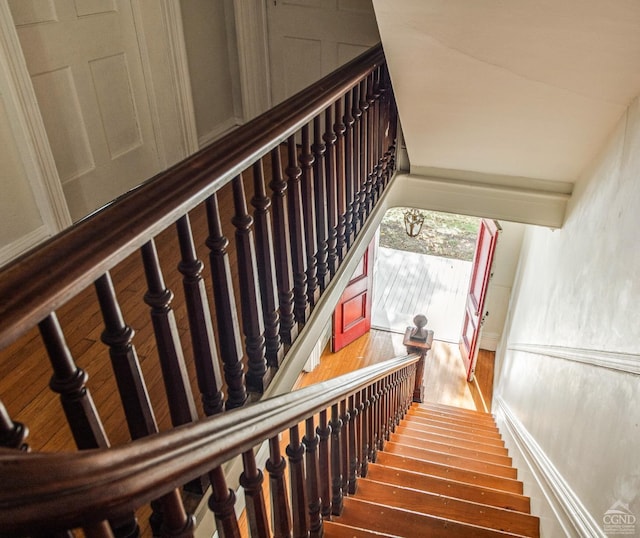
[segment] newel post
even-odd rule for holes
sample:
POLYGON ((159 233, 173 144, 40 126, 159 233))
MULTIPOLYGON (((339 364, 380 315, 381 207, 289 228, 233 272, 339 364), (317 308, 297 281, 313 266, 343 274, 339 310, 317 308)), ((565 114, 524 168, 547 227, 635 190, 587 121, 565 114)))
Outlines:
POLYGON ((423 383, 425 359, 428 352, 431 348, 433 337, 433 331, 426 329, 428 319, 423 315, 416 315, 414 318, 415 327, 407 327, 403 342, 407 349, 407 353, 411 354, 415 353, 421 356, 416 366, 416 370, 415 385, 413 395, 413 402, 423 403, 424 397, 424 383, 423 383))

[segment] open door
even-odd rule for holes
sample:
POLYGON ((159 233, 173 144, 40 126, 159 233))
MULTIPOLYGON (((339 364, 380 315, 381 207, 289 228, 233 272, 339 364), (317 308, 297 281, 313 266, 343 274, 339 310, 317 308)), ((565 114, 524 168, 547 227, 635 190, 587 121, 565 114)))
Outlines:
POLYGON ((462 334, 459 346, 467 373, 467 380, 472 382, 474 374, 477 357, 481 327, 488 312, 484 312, 484 302, 491 274, 491 270, 498 234, 501 228, 497 222, 493 220, 482 219, 478 233, 470 282, 465 308, 465 314, 462 329, 462 334))
POLYGON ((373 278, 373 266, 375 259, 375 252, 376 238, 375 236, 364 254, 334 311, 333 322, 332 351, 336 352, 366 333, 371 329, 371 317, 373 278))

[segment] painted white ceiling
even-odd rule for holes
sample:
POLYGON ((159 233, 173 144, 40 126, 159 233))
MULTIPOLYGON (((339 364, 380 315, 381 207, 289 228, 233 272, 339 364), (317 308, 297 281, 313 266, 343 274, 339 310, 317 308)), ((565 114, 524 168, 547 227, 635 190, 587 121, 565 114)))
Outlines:
POLYGON ((595 156, 632 99, 640 93, 640 0, 372 0, 396 95, 412 173, 462 179, 502 177, 498 182, 508 182, 510 176, 572 183, 595 156))

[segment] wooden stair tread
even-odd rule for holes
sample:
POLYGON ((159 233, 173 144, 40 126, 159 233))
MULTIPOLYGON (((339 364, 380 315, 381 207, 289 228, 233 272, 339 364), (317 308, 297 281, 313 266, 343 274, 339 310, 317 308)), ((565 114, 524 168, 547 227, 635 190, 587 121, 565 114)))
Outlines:
POLYGON ((409 421, 405 419, 401 419, 400 425, 408 427, 428 433, 433 433, 445 436, 450 436, 457 439, 470 440, 480 443, 503 447, 504 447, 504 441, 500 438, 495 437, 479 436, 454 430, 448 429, 446 427, 423 423, 409 421))
POLYGON ((497 464, 512 466, 512 459, 505 454, 497 454, 489 452, 485 452, 478 448, 461 447, 448 443, 414 437, 408 434, 392 433, 389 440, 395 442, 409 446, 437 451, 442 453, 453 454, 460 456, 497 464))
POLYGON ((483 527, 418 513, 403 509, 384 506, 360 500, 355 497, 344 498, 344 510, 337 522, 361 529, 371 529, 386 535, 410 538, 421 536, 428 536, 432 538, 446 537, 467 538, 486 538, 514 536, 523 536, 517 534, 489 529, 483 527))
POLYGON ((410 407, 409 412, 425 413, 434 416, 438 416, 456 418, 460 420, 470 421, 495 425, 495 417, 490 414, 466 410, 458 410, 458 408, 447 408, 428 406, 425 404, 415 404, 410 407))
POLYGON ((390 441, 384 444, 386 453, 410 457, 417 460, 433 462, 492 475, 515 479, 517 478, 517 470, 510 466, 491 463, 473 459, 467 458, 453 454, 444 453, 405 445, 400 443, 390 441))
POLYGON ((367 478, 381 482, 403 486, 422 491, 426 491, 510 510, 528 513, 530 512, 530 499, 520 494, 500 490, 426 474, 422 474, 417 472, 371 463, 368 468, 367 478))
POLYGON ((377 457, 377 463, 391 467, 413 471, 419 473, 436 476, 467 483, 479 485, 498 490, 521 494, 523 493, 523 487, 521 482, 517 480, 449 466, 440 463, 424 461, 406 456, 398 455, 385 452, 378 452, 377 457))
POLYGON ((466 448, 475 449, 483 452, 501 455, 508 455, 508 450, 501 444, 489 444, 472 440, 445 435, 441 432, 434 432, 417 428, 407 425, 402 424, 396 427, 395 433, 406 435, 413 438, 420 439, 466 448))
POLYGON ((418 424, 423 424, 429 426, 444 428, 450 431, 460 432, 465 435, 471 435, 477 437, 496 438, 501 439, 501 436, 497 428, 498 427, 489 429, 472 426, 464 426, 445 420, 438 420, 431 418, 420 417, 415 415, 407 414, 404 418, 405 423, 418 424))
POLYGON ((323 536, 329 538, 378 538, 382 536, 393 538, 397 538, 396 535, 391 535, 387 533, 381 533, 359 528, 356 528, 336 521, 328 520, 323 521, 323 536))
POLYGON ((440 410, 446 412, 467 416, 482 417, 487 417, 493 419, 493 415, 482 411, 474 410, 433 402, 425 402, 421 403, 416 403, 412 404, 411 408, 417 408, 433 410, 440 410))
POLYGON ((417 409, 410 409, 407 414, 407 416, 414 416, 418 418, 425 418, 440 421, 449 422, 463 426, 476 427, 496 431, 498 426, 491 420, 462 417, 457 415, 453 415, 417 409))
POLYGON ((539 534, 539 521, 536 517, 520 512, 508 510, 465 500, 376 481, 369 478, 362 478, 358 483, 358 499, 391 507, 404 509, 419 513, 448 519, 460 522, 537 538, 539 534))

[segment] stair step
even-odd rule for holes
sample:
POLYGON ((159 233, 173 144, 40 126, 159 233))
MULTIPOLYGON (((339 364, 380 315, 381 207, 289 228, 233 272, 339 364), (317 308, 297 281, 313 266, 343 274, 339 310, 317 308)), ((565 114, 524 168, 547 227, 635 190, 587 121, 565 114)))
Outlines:
POLYGON ((404 419, 400 421, 400 425, 423 431, 429 433, 434 433, 459 439, 470 440, 480 443, 503 447, 504 447, 504 442, 501 438, 493 437, 479 436, 456 430, 452 430, 445 427, 432 424, 428 424, 415 421, 409 421, 404 419))
POLYGON ((413 512, 438 517, 460 522, 537 538, 539 534, 539 521, 536 517, 520 512, 516 512, 455 498, 398 486, 375 481, 369 478, 359 479, 357 499, 389 507, 405 509, 413 512))
POLYGON ((370 530, 360 529, 331 520, 325 520, 323 523, 323 536, 330 538, 378 538, 382 536, 387 537, 396 538, 395 535, 384 533, 375 532, 370 530))
POLYGON ((423 430, 402 424, 396 427, 395 433, 422 440, 431 441, 442 444, 447 444, 458 447, 471 449, 493 454, 508 456, 508 451, 504 446, 492 444, 488 444, 466 439, 453 437, 439 433, 435 433, 423 430))
POLYGON ((434 413, 430 411, 415 409, 410 409, 405 416, 412 416, 419 418, 431 419, 436 421, 459 425, 465 427, 473 427, 494 432, 499 430, 493 421, 481 420, 451 415, 447 415, 440 413, 434 413))
POLYGON ((480 419, 489 419, 493 421, 494 419, 493 415, 485 412, 458 407, 432 402, 425 402, 423 403, 415 403, 410 407, 415 408, 436 411, 463 416, 474 417, 480 419))
POLYGON ((380 464, 392 467, 467 483, 513 493, 522 494, 523 490, 522 482, 509 478, 449 466, 440 463, 425 461, 405 456, 393 454, 386 452, 378 452, 376 462, 380 464))
MULTIPOLYGON (((419 536, 428 536, 432 538, 486 538, 514 536, 522 536, 517 534, 489 529, 475 525, 453 521, 443 518, 417 513, 407 510, 383 506, 350 497, 345 499, 343 513, 337 520, 341 523, 359 529, 373 529, 377 532, 389 536, 394 536, 408 538, 415 538, 419 536)), ((332 535, 325 533, 326 537, 332 535)))
POLYGON ((472 435, 478 437, 482 437, 494 439, 501 439, 501 436, 497 428, 486 429, 481 427, 460 425, 449 421, 423 417, 412 414, 408 414, 403 418, 407 423, 424 425, 444 428, 448 430, 462 433, 466 435, 472 435))
POLYGON ((448 479, 397 468, 389 467, 373 463, 369 464, 367 478, 377 481, 447 496, 516 511, 530 513, 530 499, 518 493, 513 493, 448 479))
POLYGON ((415 459, 438 463, 455 467, 513 479, 517 478, 517 470, 513 467, 486 462, 451 454, 438 452, 431 450, 408 446, 390 441, 384 445, 384 452, 402 456, 410 457, 415 459))
POLYGON ((481 449, 461 447, 446 443, 414 437, 407 433, 392 433, 390 436, 390 441, 409 446, 436 451, 442 453, 453 454, 464 457, 486 462, 509 466, 512 466, 512 459, 507 455, 481 451, 481 449))

